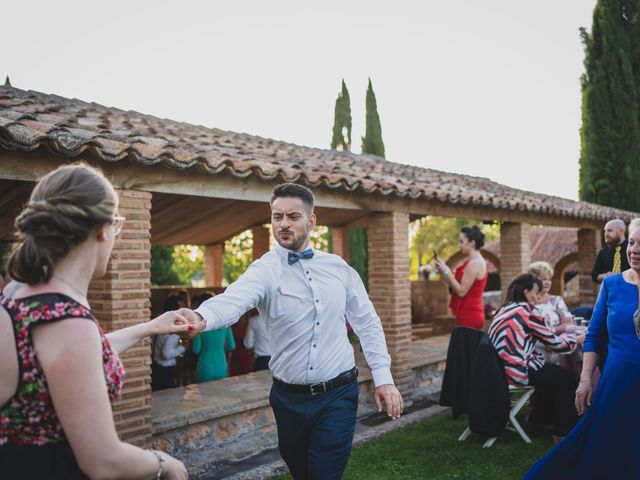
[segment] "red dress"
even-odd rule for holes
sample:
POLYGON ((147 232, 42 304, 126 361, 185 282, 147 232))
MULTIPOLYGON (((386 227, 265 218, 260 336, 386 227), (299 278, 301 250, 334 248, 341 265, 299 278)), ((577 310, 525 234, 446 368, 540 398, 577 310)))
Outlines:
MULTIPOLYGON (((482 298, 488 276, 488 272, 486 272, 484 278, 480 280, 474 280, 473 284, 465 296, 461 297, 452 291, 449 305, 456 319, 456 326, 464 326, 479 329, 483 329, 485 320, 484 308, 482 298)), ((467 260, 455 270, 455 279, 460 283, 469 260, 467 260)))

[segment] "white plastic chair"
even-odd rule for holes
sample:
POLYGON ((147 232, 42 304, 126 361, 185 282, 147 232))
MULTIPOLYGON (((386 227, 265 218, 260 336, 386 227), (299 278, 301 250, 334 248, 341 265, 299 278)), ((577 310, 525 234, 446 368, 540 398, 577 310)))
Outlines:
MULTIPOLYGON (((509 391, 511 398, 511 406, 507 428, 515 431, 518 433, 525 443, 531 444, 532 442, 530 438, 519 423, 516 417, 519 412, 528 401, 536 389, 532 386, 527 386, 519 387, 509 386, 509 391), (523 393, 520 397, 514 400, 514 394, 518 393, 523 393)), ((467 439, 472 432, 468 426, 458 439, 458 441, 463 441, 467 439)), ((489 448, 494 444, 498 437, 491 437, 485 441, 482 448, 489 448)))

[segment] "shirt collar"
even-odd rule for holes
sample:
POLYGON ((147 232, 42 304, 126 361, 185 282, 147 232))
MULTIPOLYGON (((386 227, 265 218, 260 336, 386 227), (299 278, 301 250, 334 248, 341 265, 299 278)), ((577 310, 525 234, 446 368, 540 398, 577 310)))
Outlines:
MULTIPOLYGON (((291 252, 295 252, 292 250, 290 250, 283 247, 280 244, 276 243, 275 248, 275 250, 280 257, 286 260, 288 259, 288 253, 291 252)), ((312 245, 309 243, 303 251, 309 249, 313 250, 315 255, 318 252, 310 246, 312 245)))

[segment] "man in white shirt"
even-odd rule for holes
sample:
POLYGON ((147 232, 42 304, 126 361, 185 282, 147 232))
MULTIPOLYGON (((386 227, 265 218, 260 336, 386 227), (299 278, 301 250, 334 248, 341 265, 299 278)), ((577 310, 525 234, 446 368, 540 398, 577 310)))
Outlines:
POLYGON ((266 321, 254 310, 255 314, 250 317, 248 327, 243 342, 244 347, 249 350, 253 350, 254 358, 253 372, 269 369, 270 353, 268 325, 266 321))
POLYGON ((341 479, 349 457, 355 425, 359 391, 353 350, 347 336, 345 317, 358 335, 376 387, 374 395, 379 412, 385 404, 388 416, 396 420, 403 411, 402 397, 394 385, 390 370, 391 361, 380 320, 356 271, 339 257, 309 248, 310 235, 316 224, 313 193, 303 186, 288 183, 275 186, 271 199, 271 221, 277 247, 252 263, 245 273, 223 293, 205 302, 194 312, 187 310, 179 311, 193 322, 204 320, 198 330, 220 329, 230 325, 249 309, 256 307, 262 319, 269 322, 271 366, 273 378, 270 400, 276 419, 280 452, 295 479, 341 479))

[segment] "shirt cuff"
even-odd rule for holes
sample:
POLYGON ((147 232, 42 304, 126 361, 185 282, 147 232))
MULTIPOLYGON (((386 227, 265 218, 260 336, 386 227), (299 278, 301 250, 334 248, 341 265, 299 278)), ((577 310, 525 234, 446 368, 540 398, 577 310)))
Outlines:
POLYGON ((210 310, 205 308, 199 308, 193 311, 200 315, 207 323, 204 331, 209 331, 214 329, 215 320, 216 320, 214 313, 210 310))
POLYGON ((371 372, 374 384, 376 388, 382 385, 389 384, 394 385, 393 379, 391 373, 390 368, 386 367, 381 367, 376 369, 372 369, 371 372))

